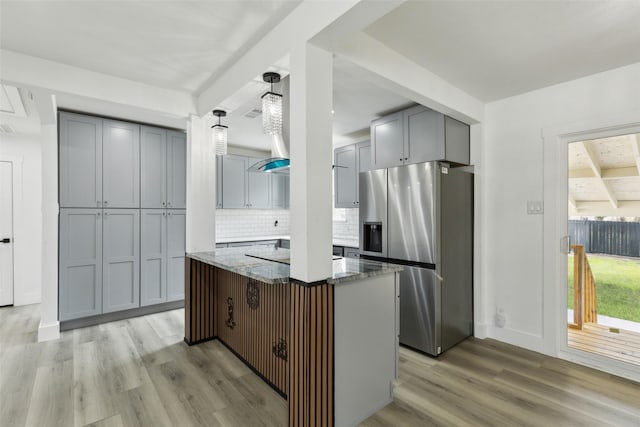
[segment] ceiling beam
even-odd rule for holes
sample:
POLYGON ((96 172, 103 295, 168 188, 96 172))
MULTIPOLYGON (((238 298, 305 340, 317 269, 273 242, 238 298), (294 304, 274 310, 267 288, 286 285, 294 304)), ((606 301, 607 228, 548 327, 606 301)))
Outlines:
POLYGON ((327 50, 337 39, 341 39, 365 28, 404 2, 404 0, 394 0, 382 2, 373 2, 362 0, 323 1, 311 0, 303 0, 297 7, 235 62, 231 65, 207 87, 203 89, 196 101, 198 113, 201 117, 214 108, 221 105, 245 85, 272 67, 289 54, 296 45, 308 42, 317 37, 315 44, 327 50))
POLYGON ((63 100, 80 103, 97 102, 112 105, 119 116, 134 119, 134 114, 129 114, 129 110, 135 111, 140 110, 155 118, 154 122, 170 119, 184 119, 195 110, 194 100, 190 93, 158 87, 76 67, 15 52, 0 49, 2 68, 1 81, 22 88, 26 88, 36 92, 39 88, 55 95, 60 108, 73 108, 64 104, 63 100))
POLYGON ((360 32, 355 34, 336 47, 334 52, 339 56, 357 65, 360 69, 360 77, 418 103, 453 117, 468 124, 474 124, 482 122, 484 117, 484 103, 449 83, 441 77, 414 62, 365 33, 360 32))
POLYGON ((576 212, 574 216, 604 216, 639 217, 640 207, 640 201, 619 201, 619 204, 617 208, 613 208, 608 201, 577 201, 579 212, 576 212))
POLYGON ((574 169, 569 171, 569 179, 584 178, 608 179, 631 178, 635 178, 640 177, 640 174, 635 166, 631 167, 613 168, 601 169, 601 177, 596 176, 591 168, 574 169))
POLYGON ((589 160, 589 165, 593 172, 599 180, 612 207, 617 209, 618 205, 618 201, 614 194, 612 189, 609 184, 603 179, 602 174, 602 170, 597 157, 592 146, 590 141, 581 141, 577 143, 583 147, 583 148, 587 156, 588 162, 589 160))
POLYGON ((570 192, 568 195, 568 200, 569 204, 575 211, 579 211, 578 206, 577 208, 577 203, 574 197, 570 192))

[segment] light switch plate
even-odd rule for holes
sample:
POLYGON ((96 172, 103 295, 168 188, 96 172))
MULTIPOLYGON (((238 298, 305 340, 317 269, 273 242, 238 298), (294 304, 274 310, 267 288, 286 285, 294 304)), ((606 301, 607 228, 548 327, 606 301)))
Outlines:
POLYGON ((544 212, 543 205, 543 201, 527 201, 527 214, 541 214, 544 212))

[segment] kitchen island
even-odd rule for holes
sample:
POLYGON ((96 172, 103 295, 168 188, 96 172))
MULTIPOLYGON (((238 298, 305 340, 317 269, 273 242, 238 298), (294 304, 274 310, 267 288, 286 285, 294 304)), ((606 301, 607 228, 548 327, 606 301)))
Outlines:
POLYGON ((186 254, 185 341, 190 345, 217 338, 289 401, 289 426, 354 426, 393 400, 393 380, 397 377, 398 349, 398 274, 403 268, 399 266, 372 261, 334 257, 332 276, 320 282, 304 283, 289 277, 289 250, 268 248, 219 248, 214 251, 186 254))

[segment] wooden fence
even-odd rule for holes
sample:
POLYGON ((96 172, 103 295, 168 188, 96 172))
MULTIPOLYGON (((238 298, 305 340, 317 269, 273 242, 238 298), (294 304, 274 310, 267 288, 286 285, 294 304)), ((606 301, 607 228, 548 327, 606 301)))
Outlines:
POLYGON ((570 220, 568 226, 572 244, 580 245, 584 246, 587 253, 597 253, 633 257, 640 257, 640 222, 595 221, 583 220, 570 220))

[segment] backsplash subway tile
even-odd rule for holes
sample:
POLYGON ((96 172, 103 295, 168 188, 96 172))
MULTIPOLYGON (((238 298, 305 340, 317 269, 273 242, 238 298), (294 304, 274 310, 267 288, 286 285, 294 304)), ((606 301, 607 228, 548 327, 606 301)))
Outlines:
POLYGON ((245 237, 255 237, 277 235, 289 235, 289 210, 263 210, 241 209, 216 209, 216 238, 222 238, 245 237), (275 221, 278 221, 278 226, 274 226, 275 221))

